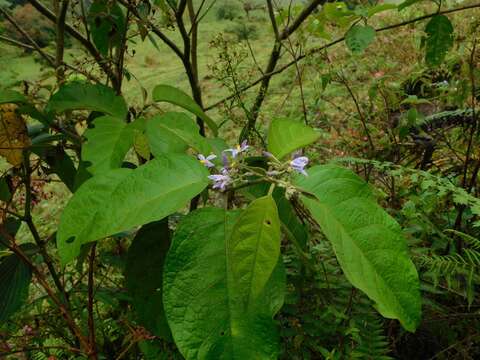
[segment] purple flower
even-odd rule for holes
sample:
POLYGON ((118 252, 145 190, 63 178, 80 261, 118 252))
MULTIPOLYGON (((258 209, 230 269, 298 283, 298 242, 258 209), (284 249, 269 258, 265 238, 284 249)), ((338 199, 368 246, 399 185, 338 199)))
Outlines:
POLYGON ((273 158, 274 157, 272 153, 265 151, 262 152, 262 153, 264 157, 271 158, 273 158))
POLYGON ((217 174, 208 176, 208 178, 214 182, 213 187, 213 189, 219 189, 223 192, 226 188, 227 186, 231 182, 231 178, 230 177, 226 171, 221 171, 224 173, 222 174, 217 174))
POLYGON ((306 165, 307 165, 309 161, 308 157, 303 156, 293 159, 290 163, 290 167, 294 170, 306 176, 308 176, 307 172, 304 169, 306 165))
POLYGON ((231 152, 232 158, 236 158, 238 154, 239 154, 246 151, 250 146, 247 144, 247 140, 245 140, 239 145, 238 145, 234 148, 224 150, 224 152, 231 152))
POLYGON ((198 154, 197 157, 201 163, 207 167, 208 168, 214 167, 215 165, 210 161, 216 158, 216 155, 213 154, 209 155, 206 157, 202 154, 198 154))

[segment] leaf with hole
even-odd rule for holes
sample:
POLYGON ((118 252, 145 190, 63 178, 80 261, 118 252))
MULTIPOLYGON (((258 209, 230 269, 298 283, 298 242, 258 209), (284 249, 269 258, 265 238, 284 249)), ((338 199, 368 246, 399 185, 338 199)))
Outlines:
MULTIPOLYGON (((180 223, 174 236, 172 244, 166 259, 164 271, 164 302, 166 314, 175 342, 185 359, 276 359, 278 354, 279 334, 273 317, 279 310, 283 303, 285 288, 285 276, 283 264, 279 258, 271 258, 267 263, 273 259, 276 264, 261 292, 248 303, 247 299, 252 291, 245 288, 247 281, 239 287, 234 279, 234 272, 231 268, 232 261, 237 262, 235 268, 240 269, 243 262, 251 264, 251 260, 254 256, 254 248, 243 246, 244 252, 228 250, 232 232, 241 215, 239 211, 227 211, 216 208, 204 208, 188 214, 180 223)), ((261 283, 248 281, 253 286, 261 283)))
POLYGON ((82 160, 88 172, 92 175, 99 174, 116 168, 120 168, 127 152, 133 146, 134 132, 133 123, 129 124, 122 120, 111 116, 103 116, 95 119, 92 124, 92 127, 86 130, 84 134, 86 141, 82 147, 82 160))
POLYGON ((276 204, 272 196, 268 195, 251 202, 245 210, 241 213, 232 230, 232 233, 227 244, 227 256, 232 273, 232 278, 236 285, 236 289, 245 296, 246 309, 249 303, 254 301, 262 292, 277 262, 280 252, 280 222, 276 204))
POLYGON ((158 157, 135 169, 128 169, 124 168, 111 170, 93 177, 82 184, 68 203, 62 215, 57 235, 57 247, 63 264, 70 262, 80 253, 80 248, 84 244, 161 219, 185 206, 189 200, 200 193, 208 184, 208 171, 193 157, 181 154, 171 154, 158 157))

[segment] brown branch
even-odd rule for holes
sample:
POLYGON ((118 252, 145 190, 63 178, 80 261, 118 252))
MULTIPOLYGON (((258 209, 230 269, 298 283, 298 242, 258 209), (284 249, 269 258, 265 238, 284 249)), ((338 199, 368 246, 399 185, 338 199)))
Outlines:
POLYGON ((12 45, 29 50, 34 50, 36 49, 32 46, 24 43, 7 37, 2 35, 0 35, 0 41, 3 41, 12 45))
POLYGON ((82 348, 85 353, 90 353, 89 343, 77 325, 74 319, 62 301, 58 298, 53 290, 48 283, 43 274, 33 263, 30 259, 16 243, 14 238, 7 232, 3 226, 0 226, 0 232, 4 238, 8 240, 7 246, 9 250, 16 254, 31 270, 39 283, 47 293, 50 298, 57 307, 72 333, 78 340, 82 348))
MULTIPOLYGON (((118 80, 114 72, 108 63, 96 48, 92 42, 91 42, 69 24, 65 22, 65 31, 78 41, 90 54, 105 73, 109 79, 112 83, 113 87, 117 87, 118 80)), ((47 8, 37 0, 28 0, 36 10, 53 23, 57 24, 57 19, 54 13, 53 13, 47 8)))
POLYGON ((69 4, 69 0, 63 0, 60 8, 57 13, 56 30, 56 50, 55 65, 56 69, 57 81, 59 85, 63 83, 65 76, 65 72, 63 67, 63 63, 65 44, 65 25, 66 15, 69 4))
POLYGON ((0 8, 0 13, 4 15, 7 20, 11 23, 24 38, 28 40, 35 49, 51 66, 55 67, 55 64, 51 58, 46 54, 29 34, 13 19, 7 11, 2 8, 0 8))
POLYGON ((91 351, 91 359, 97 359, 98 357, 96 347, 96 338, 95 333, 94 314, 93 310, 94 300, 94 271, 96 251, 96 243, 92 243, 91 249, 89 257, 88 280, 88 302, 87 306, 88 318, 89 340, 91 351))

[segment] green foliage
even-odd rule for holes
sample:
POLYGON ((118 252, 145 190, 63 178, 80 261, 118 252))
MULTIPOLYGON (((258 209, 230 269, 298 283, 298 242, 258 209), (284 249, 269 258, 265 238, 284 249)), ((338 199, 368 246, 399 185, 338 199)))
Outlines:
POLYGON ((62 262, 66 264, 78 256, 82 245, 153 221, 159 220, 183 207, 189 199, 201 192, 207 185, 207 173, 202 165, 187 155, 175 154, 158 157, 150 162, 135 169, 119 169, 107 171, 88 180, 80 187, 69 202, 63 213, 57 235, 57 245, 62 262))
POLYGON ((162 115, 158 115, 148 120, 146 124, 146 135, 148 139, 151 151, 155 156, 168 153, 184 152, 190 147, 198 152, 208 154, 210 147, 204 137, 200 135, 198 126, 193 119, 183 113, 169 112, 162 115))
POLYGON ((123 120, 110 116, 103 116, 95 119, 90 127, 84 134, 86 141, 82 149, 82 160, 88 172, 92 175, 101 174, 109 170, 120 168, 127 152, 133 146, 134 128, 136 122, 128 125, 123 120))
POLYGON ((286 119, 276 119, 271 122, 268 133, 268 151, 280 160, 287 155, 314 142, 319 138, 320 134, 311 128, 299 122, 293 121, 286 119))
POLYGON ((226 242, 227 260, 232 276, 232 280, 236 285, 236 290, 245 298, 245 310, 249 308, 257 299, 263 291, 278 261, 280 253, 280 222, 275 202, 271 196, 267 196, 255 200, 241 213, 232 230, 232 234, 226 242))
MULTIPOLYGON (((185 359, 216 359, 220 358, 239 359, 253 358, 264 359, 275 359, 278 351, 278 334, 273 317, 282 306, 284 293, 284 269, 280 259, 272 274, 268 269, 257 268, 256 272, 260 272, 258 279, 263 279, 271 274, 260 293, 248 301, 249 292, 245 293, 238 287, 233 277, 232 262, 236 263, 235 268, 244 261, 251 263, 251 259, 255 257, 256 249, 246 247, 243 253, 229 251, 233 228, 240 226, 252 227, 248 215, 243 215, 237 211, 226 211, 216 208, 205 208, 191 213, 181 222, 174 236, 172 246, 167 256, 164 272, 164 300, 167 317, 175 341, 185 359)), ((269 265, 274 259, 274 254, 270 254, 269 265)), ((259 287, 262 282, 248 283, 259 287)))
POLYGON ((239 17, 240 13, 240 9, 238 5, 234 2, 230 1, 221 4, 220 3, 216 10, 216 18, 219 20, 234 20, 234 19, 239 17))
POLYGON ((88 20, 93 41, 101 54, 108 55, 109 50, 121 46, 126 29, 125 18, 121 8, 115 1, 99 0, 94 0, 90 7, 89 7, 88 20))
POLYGON ((60 113, 72 110, 85 110, 96 111, 111 115, 120 119, 125 119, 128 110, 125 101, 121 96, 117 96, 113 90, 107 86, 74 81, 63 85, 50 99, 45 110, 60 113))
POLYGON ((351 171, 333 166, 317 166, 311 169, 308 178, 302 178, 297 181, 297 185, 315 195, 316 199, 303 197, 303 201, 308 208, 326 236, 332 243, 339 262, 347 278, 352 284, 366 293, 376 304, 376 308, 384 317, 398 319, 406 329, 413 332, 419 324, 421 308, 418 275, 414 266, 409 257, 399 224, 375 203, 368 185, 351 171))
POLYGON ((374 41, 375 37, 375 30, 373 27, 366 25, 365 26, 359 25, 353 25, 348 31, 345 36, 345 42, 347 46, 353 54, 359 54, 363 53, 366 48, 374 41))
MULTIPOLYGON (((0 322, 5 321, 23 305, 27 298, 32 275, 31 270, 16 254, 12 253, 8 255, 0 257, 0 322)), ((24 245, 20 247, 23 250, 27 250, 33 248, 29 245, 24 245)))
POLYGON ((426 53, 425 58, 428 65, 433 66, 439 66, 443 61, 448 51, 452 48, 454 39, 453 35, 454 29, 449 19, 444 15, 436 15, 428 22, 425 28, 425 32, 427 35, 425 42, 426 53))
MULTIPOLYGON (((274 4, 274 24, 262 2, 245 2, 245 11, 257 11, 249 21, 213 21, 237 17, 237 4, 166 0, 133 2, 101 0, 58 3, 53 12, 66 9, 65 39, 75 36, 74 48, 62 50, 61 41, 42 49, 42 58, 6 48, 16 44, 30 51, 31 40, 3 32, 0 83, 15 86, 0 92, 0 107, 4 120, 0 149, 8 161, 0 162, 0 358, 85 359, 386 359, 477 358, 480 353, 477 291, 480 280, 480 207, 478 179, 480 165, 474 104, 479 81, 476 10, 468 4, 468 17, 448 5, 408 0, 401 4, 343 2, 274 4), (418 62, 424 20, 426 62, 418 62), (352 169, 322 164, 338 157, 352 169), (224 28, 235 36, 216 34, 224 28), (441 12, 455 12, 450 21, 441 12), (193 17, 202 25, 191 27, 193 17)), ((50 36, 64 27, 43 14, 35 25, 28 18, 47 12, 9 6, 8 12, 24 11, 19 25, 36 37, 36 27, 48 23, 50 36)))
POLYGON ((168 85, 159 85, 154 88, 152 96, 154 101, 159 102, 167 102, 181 107, 189 111, 204 121, 216 137, 218 133, 218 128, 214 121, 210 117, 205 114, 201 108, 192 98, 182 91, 172 86, 168 85))
POLYGON ((164 261, 168 250, 170 246, 170 231, 168 227, 168 218, 145 225, 138 231, 129 249, 127 258, 125 274, 127 287, 140 323, 155 335, 168 340, 171 336, 163 308, 162 293, 162 277, 164 261))
POLYGON ((225 28, 225 32, 230 33, 235 35, 238 41, 247 40, 252 40, 257 38, 258 36, 258 31, 257 27, 253 24, 242 22, 233 22, 235 23, 231 24, 225 28))

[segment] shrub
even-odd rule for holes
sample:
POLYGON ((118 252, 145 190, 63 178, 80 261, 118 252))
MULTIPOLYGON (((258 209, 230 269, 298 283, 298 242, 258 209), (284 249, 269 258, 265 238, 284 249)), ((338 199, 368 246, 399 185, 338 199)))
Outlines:
POLYGON ((219 20, 233 20, 239 17, 240 15, 240 8, 234 3, 229 1, 219 5, 219 6, 216 11, 216 18, 219 20))
POLYGON ((258 36, 258 32, 257 34, 258 29, 256 25, 252 24, 244 23, 237 22, 229 26, 224 30, 228 33, 230 33, 236 35, 236 36, 239 41, 242 40, 252 40, 257 38, 258 36))

